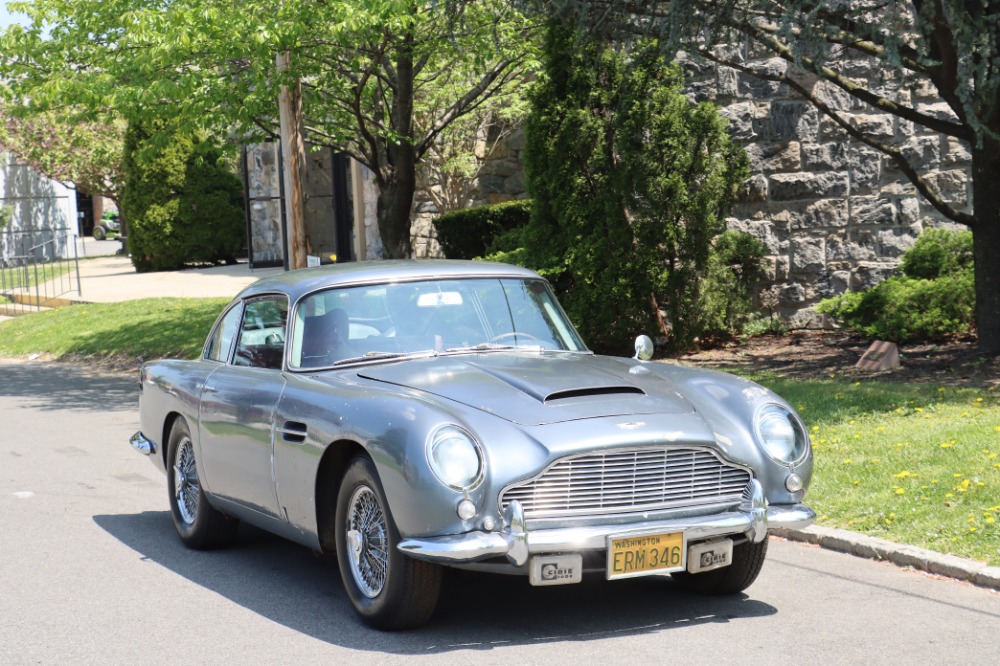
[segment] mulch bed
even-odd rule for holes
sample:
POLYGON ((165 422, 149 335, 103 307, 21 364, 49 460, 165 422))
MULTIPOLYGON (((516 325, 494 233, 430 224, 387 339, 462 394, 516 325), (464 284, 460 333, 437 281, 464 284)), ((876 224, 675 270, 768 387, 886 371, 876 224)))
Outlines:
POLYGON ((737 372, 773 371, 790 378, 817 379, 829 378, 831 374, 852 378, 876 378, 882 381, 914 383, 932 383, 942 386, 981 388, 1000 385, 1000 355, 979 353, 974 340, 957 339, 946 343, 899 345, 900 369, 874 372, 858 370, 855 365, 873 342, 843 331, 800 329, 783 336, 763 336, 736 343, 729 343, 713 348, 675 355, 673 359, 689 365, 704 365, 737 372))

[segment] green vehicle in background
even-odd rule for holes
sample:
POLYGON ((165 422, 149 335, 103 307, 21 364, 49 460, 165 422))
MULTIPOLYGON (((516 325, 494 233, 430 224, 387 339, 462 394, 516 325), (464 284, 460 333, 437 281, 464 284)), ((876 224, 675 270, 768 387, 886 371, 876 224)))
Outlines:
POLYGON ((92 233, 93 238, 99 241, 106 240, 109 234, 113 233, 117 235, 120 231, 119 212, 116 210, 109 210, 104 212, 102 219, 95 224, 92 233))

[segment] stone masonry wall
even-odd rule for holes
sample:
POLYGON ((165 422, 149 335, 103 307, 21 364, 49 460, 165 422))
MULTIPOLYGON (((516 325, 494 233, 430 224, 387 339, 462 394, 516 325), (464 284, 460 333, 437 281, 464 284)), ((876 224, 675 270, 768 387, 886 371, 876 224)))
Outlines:
MULTIPOLYGON (((871 287, 895 272, 901 256, 924 228, 948 223, 921 197, 907 178, 881 153, 854 138, 783 84, 757 79, 732 69, 688 64, 689 95, 696 100, 710 100, 720 105, 735 138, 745 146, 751 159, 753 173, 744 196, 728 221, 729 227, 752 233, 765 244, 772 264, 760 295, 760 306, 782 315, 793 326, 824 325, 822 317, 809 309, 825 297, 871 287)), ((968 149, 961 143, 885 113, 876 112, 835 87, 800 73, 797 77, 857 128, 898 148, 948 201, 965 210, 971 200, 968 149)), ((890 79, 880 82, 882 95, 932 115, 954 117, 932 88, 902 89, 890 79)), ((887 75, 866 58, 844 62, 848 76, 865 83, 887 75)), ((745 65, 774 74, 784 73, 789 64, 780 58, 756 59, 744 53, 745 65)))

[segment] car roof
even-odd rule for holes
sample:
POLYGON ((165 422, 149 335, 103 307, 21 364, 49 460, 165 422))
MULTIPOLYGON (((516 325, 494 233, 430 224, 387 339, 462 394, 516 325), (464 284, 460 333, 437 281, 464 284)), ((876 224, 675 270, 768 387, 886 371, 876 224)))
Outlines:
POLYGON ((296 270, 261 279, 241 291, 237 298, 245 298, 260 294, 279 292, 287 294, 293 302, 302 296, 319 289, 368 284, 382 284, 441 279, 496 278, 541 279, 536 272, 517 266, 490 262, 437 259, 416 259, 412 260, 395 260, 348 262, 296 270))

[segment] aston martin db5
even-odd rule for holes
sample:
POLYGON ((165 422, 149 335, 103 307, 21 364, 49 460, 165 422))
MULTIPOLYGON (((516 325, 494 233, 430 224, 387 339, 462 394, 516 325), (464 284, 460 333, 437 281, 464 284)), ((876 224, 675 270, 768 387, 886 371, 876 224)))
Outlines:
POLYGON ((241 520, 323 553, 335 553, 347 595, 364 622, 383 629, 414 627, 428 621, 438 600, 444 566, 522 575, 537 586, 575 584, 585 575, 616 579, 669 574, 678 586, 709 594, 737 594, 755 581, 766 556, 769 528, 807 526, 815 515, 803 502, 813 465, 809 434, 790 405, 767 389, 734 375, 651 361, 652 342, 640 335, 632 359, 597 355, 588 350, 543 278, 523 268, 483 262, 390 261, 331 265, 263 278, 239 294, 218 317, 198 359, 147 362, 140 372, 140 429, 130 442, 166 474, 172 518, 183 544, 200 550, 230 545, 241 520))

